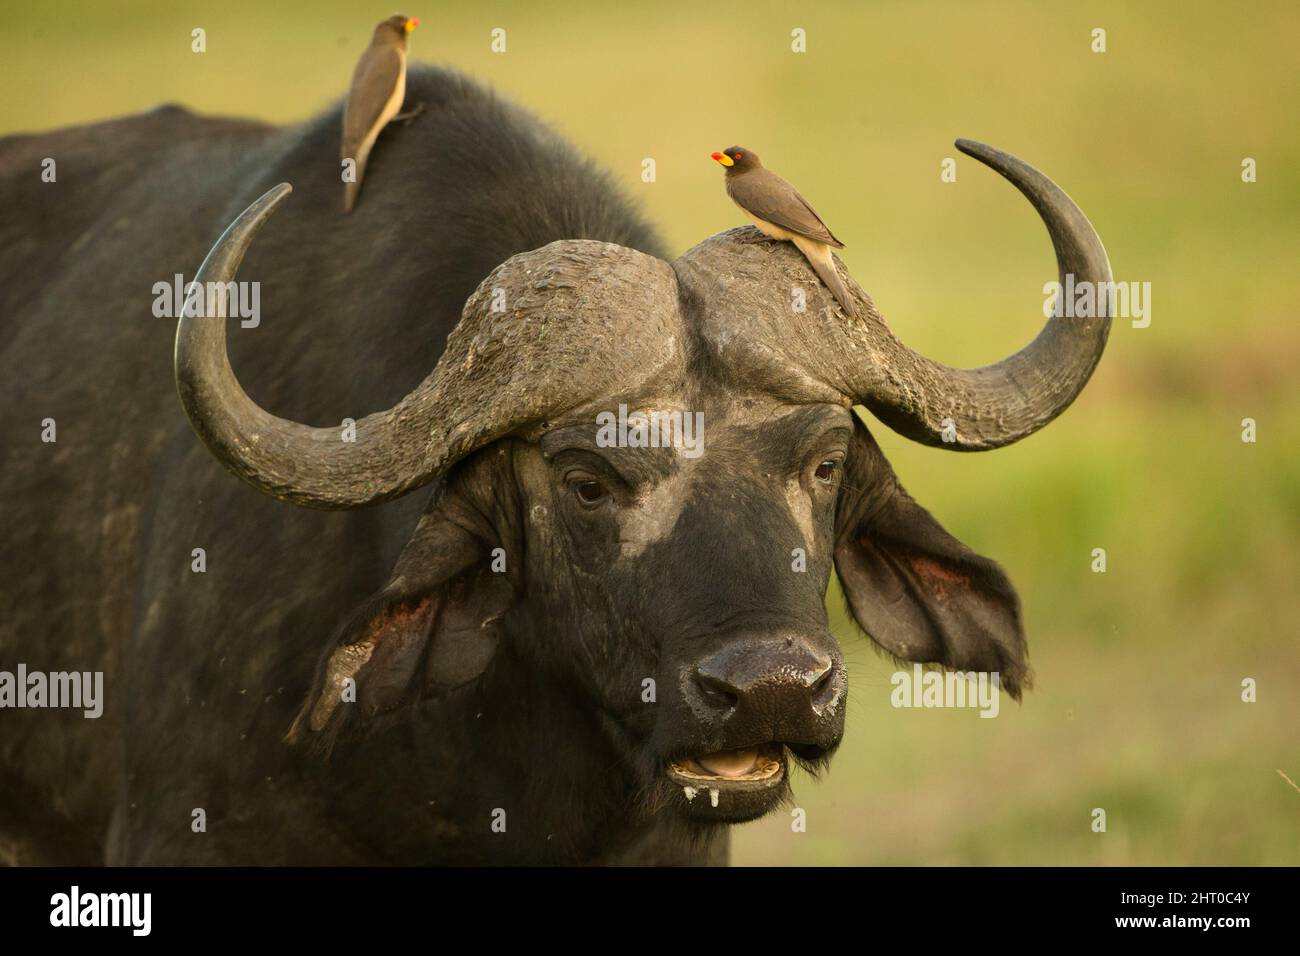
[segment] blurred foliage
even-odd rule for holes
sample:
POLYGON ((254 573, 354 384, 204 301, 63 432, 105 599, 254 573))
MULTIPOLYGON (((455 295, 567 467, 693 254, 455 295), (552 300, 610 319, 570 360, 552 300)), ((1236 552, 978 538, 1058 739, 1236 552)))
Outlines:
MULTIPOLYGON (((1294 3, 901 3, 589 4, 482 0, 403 9, 424 21, 412 38, 412 58, 455 65, 531 108, 615 172, 679 251, 740 220, 707 153, 739 141, 797 184, 849 246, 842 257, 906 342, 949 365, 982 365, 1022 346, 1041 324, 1042 284, 1055 276, 1050 247, 1031 207, 999 178, 951 148, 954 136, 978 138, 1024 157, 1061 183, 1087 212, 1106 242, 1117 280, 1152 283, 1152 325, 1141 330, 1120 319, 1092 385, 1061 421, 1024 443, 989 455, 949 455, 874 429, 907 487, 962 540, 1006 564, 1023 597, 1038 687, 992 721, 968 712, 896 710, 888 705, 890 664, 855 632, 834 592, 830 604, 852 670, 849 731, 831 772, 818 782, 796 779, 796 800, 808 813, 808 832, 793 833, 783 813, 735 831, 737 863, 1296 864, 1300 859, 1300 795, 1276 771, 1300 782, 1300 587, 1300 411, 1297 407, 1300 167, 1295 51, 1300 12, 1294 3), (940 183, 940 161, 958 156, 958 182, 940 183), (1240 702, 1240 681, 1258 679, 1259 703, 1240 702), (1108 833, 1090 832, 1091 808, 1107 809, 1108 833), (1092 548, 1108 550, 1107 574, 1089 571, 1092 548), (1258 444, 1240 441, 1242 418, 1258 420, 1258 444), (507 53, 489 51, 492 28, 507 30, 507 53), (1241 182, 1242 158, 1258 161, 1258 183, 1241 182), (807 30, 807 53, 790 52, 792 28, 807 30), (643 157, 657 160, 657 182, 639 181, 643 157), (1092 29, 1107 30, 1107 53, 1090 52, 1092 29)), ((372 27, 394 4, 327 0, 304 4, 138 0, 39 5, 0 0, 0 133, 45 129, 180 102, 198 111, 296 122, 341 96, 372 27), (207 53, 190 53, 191 28, 207 29, 207 53)))

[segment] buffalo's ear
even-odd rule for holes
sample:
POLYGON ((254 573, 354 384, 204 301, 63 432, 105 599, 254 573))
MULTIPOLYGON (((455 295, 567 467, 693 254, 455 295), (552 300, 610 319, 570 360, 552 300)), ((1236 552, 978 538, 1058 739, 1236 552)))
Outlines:
POLYGON ((1018 700, 1022 688, 1031 685, 1018 597, 1004 571, 994 562, 973 552, 950 534, 900 486, 894 472, 865 426, 859 420, 845 466, 845 477, 837 512, 835 566, 851 611, 859 626, 879 645, 898 659, 937 663, 954 670, 999 673, 1001 686, 1018 700))
POLYGON ((451 691, 478 678, 491 662, 499 640, 498 621, 515 600, 514 587, 508 575, 491 570, 494 537, 482 524, 479 509, 467 508, 442 484, 426 510, 384 587, 355 610, 337 630, 319 665, 313 688, 285 738, 292 743, 314 738, 326 750, 350 720, 368 718, 451 691))

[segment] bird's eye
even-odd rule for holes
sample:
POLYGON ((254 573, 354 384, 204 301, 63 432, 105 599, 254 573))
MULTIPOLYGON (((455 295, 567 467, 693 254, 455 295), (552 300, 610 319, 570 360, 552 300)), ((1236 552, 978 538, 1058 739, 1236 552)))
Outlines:
POLYGON ((585 479, 572 482, 570 487, 575 495, 582 504, 589 507, 598 504, 608 497, 608 491, 600 481, 585 479))
POLYGON ((815 472, 815 476, 819 481, 830 484, 838 474, 840 463, 836 460, 825 460, 819 464, 815 472))
POLYGON ((734 155, 734 159, 738 160, 742 158, 742 154, 741 153, 737 153, 735 154, 734 155))

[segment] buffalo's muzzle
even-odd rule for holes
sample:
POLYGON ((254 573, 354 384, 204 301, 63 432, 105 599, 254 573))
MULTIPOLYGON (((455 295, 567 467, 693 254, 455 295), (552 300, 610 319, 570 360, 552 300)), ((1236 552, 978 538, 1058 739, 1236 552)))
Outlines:
POLYGON ((688 702, 698 718, 722 729, 725 737, 738 743, 768 741, 829 748, 837 741, 843 722, 840 705, 845 685, 843 667, 836 655, 804 637, 790 634, 733 639, 695 666, 695 682, 687 688, 688 702))
POLYGON ((829 635, 813 639, 793 632, 732 637, 689 669, 682 690, 704 739, 713 743, 712 748, 669 762, 667 780, 681 788, 688 811, 692 816, 737 822, 763 815, 779 802, 788 787, 787 750, 805 761, 823 760, 838 744, 843 733, 846 680, 842 660, 829 635))

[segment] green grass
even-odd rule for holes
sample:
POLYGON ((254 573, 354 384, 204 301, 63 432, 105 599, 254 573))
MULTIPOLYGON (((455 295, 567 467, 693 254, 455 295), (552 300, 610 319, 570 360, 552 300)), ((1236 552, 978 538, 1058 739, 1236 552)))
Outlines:
MULTIPOLYGON (((793 834, 783 814, 736 831, 737 863, 1239 864, 1300 862, 1300 795, 1276 771, 1300 782, 1300 587, 1300 410, 1296 403, 1300 286, 1300 132, 1294 47, 1300 15, 1293 4, 1102 3, 1068 6, 1028 3, 658 4, 479 3, 405 7, 425 20, 411 41, 414 58, 459 66, 538 112, 613 171, 680 250, 738 221, 707 152, 740 141, 800 186, 847 244, 844 260, 907 343, 950 365, 981 365, 1025 344, 1041 322, 1042 283, 1053 277, 1053 256, 1033 211, 1005 182, 952 149, 955 136, 978 138, 1021 155, 1061 183, 1089 214, 1106 243, 1117 279, 1152 282, 1152 327, 1116 323, 1106 357, 1077 406, 1035 438, 989 455, 950 455, 874 430, 906 486, 966 543, 1005 564, 1022 593, 1038 687, 996 719, 888 707, 890 665, 834 611, 852 671, 848 737, 828 776, 796 781, 796 802, 808 811, 808 832, 793 834), (808 54, 788 52, 792 27, 807 29, 808 54), (508 54, 489 52, 489 30, 508 30, 508 54), (958 182, 940 183, 939 162, 958 156, 958 182), (1091 28, 1108 30, 1108 53, 1089 52, 1091 28), (1089 571, 1091 548, 1107 548, 1108 573, 1089 571), (1257 444, 1239 441, 1240 420, 1259 421, 1257 444), (1244 156, 1258 160, 1259 182, 1239 181, 1244 156), (1245 676, 1259 681, 1258 703, 1239 701, 1245 676), (1107 809, 1108 832, 1091 832, 1091 808, 1107 809), (639 181, 642 158, 656 158, 658 181, 639 181)), ((0 61, 7 65, 0 134, 88 121, 176 100, 202 111, 295 121, 340 97, 371 27, 393 4, 322 0, 305 7, 243 2, 62 3, 58 9, 1 0, 0 61), (207 28, 209 53, 189 53, 189 30, 207 28)))

